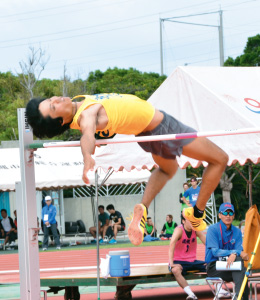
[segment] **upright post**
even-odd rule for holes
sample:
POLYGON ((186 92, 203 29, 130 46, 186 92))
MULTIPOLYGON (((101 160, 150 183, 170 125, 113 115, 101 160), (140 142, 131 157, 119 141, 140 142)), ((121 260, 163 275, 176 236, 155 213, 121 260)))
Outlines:
POLYGON ((98 174, 96 169, 95 174, 95 203, 96 221, 96 231, 97 249, 97 292, 98 300, 100 300, 100 277, 99 260, 100 262, 99 253, 99 230, 98 213, 98 174))
POLYGON ((224 66, 224 49, 223 32, 223 21, 222 16, 223 12, 221 9, 219 12, 220 23, 219 28, 219 45, 220 61, 220 66, 224 66))
POLYGON ((24 108, 18 109, 18 122, 19 136, 20 158, 21 183, 16 183, 16 188, 18 224, 18 235, 19 257, 21 300, 40 300, 40 281, 39 262, 38 239, 37 216, 36 195, 35 182, 34 163, 33 150, 29 150, 29 146, 33 141, 33 136, 32 131, 28 123, 24 108))
POLYGON ((163 44, 162 37, 162 25, 163 19, 160 18, 159 20, 160 30, 160 56, 161 72, 161 77, 163 74, 163 46, 162 42, 163 44))

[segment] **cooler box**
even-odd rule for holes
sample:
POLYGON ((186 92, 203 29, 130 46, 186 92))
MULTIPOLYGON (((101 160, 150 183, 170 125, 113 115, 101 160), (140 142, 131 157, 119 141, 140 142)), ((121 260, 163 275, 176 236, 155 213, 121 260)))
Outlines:
POLYGON ((128 250, 124 250, 122 251, 111 251, 109 252, 109 256, 111 256, 110 261, 110 276, 113 277, 119 277, 130 276, 130 257, 129 252, 128 250))

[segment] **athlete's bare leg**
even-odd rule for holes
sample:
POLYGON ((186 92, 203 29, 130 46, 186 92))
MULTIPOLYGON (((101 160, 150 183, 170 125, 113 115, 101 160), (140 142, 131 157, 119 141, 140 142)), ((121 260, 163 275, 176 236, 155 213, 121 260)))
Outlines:
POLYGON ((199 210, 205 210, 206 204, 215 188, 216 188, 227 165, 228 160, 228 156, 223 150, 206 138, 197 138, 187 145, 183 147, 183 151, 182 153, 186 156, 199 160, 208 162, 208 165, 203 175, 201 187, 196 205, 199 210))
POLYGON ((144 192, 142 202, 147 208, 151 205, 150 204, 155 197, 161 190, 164 187, 168 180, 172 178, 175 174, 178 168, 178 165, 176 159, 166 159, 156 155, 152 154, 154 161, 158 164, 159 168, 155 169, 152 173, 150 177, 144 192))

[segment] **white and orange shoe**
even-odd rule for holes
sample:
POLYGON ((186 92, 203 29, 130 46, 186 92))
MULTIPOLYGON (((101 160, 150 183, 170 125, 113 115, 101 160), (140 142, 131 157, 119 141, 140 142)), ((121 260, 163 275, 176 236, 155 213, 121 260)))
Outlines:
POLYGON ((128 231, 128 236, 130 240, 131 243, 136 246, 140 245, 142 243, 144 236, 144 232, 145 224, 147 220, 147 209, 145 205, 141 204, 137 204, 136 206, 135 204, 133 218, 129 226, 128 231))
POLYGON ((202 218, 198 218, 194 217, 194 211, 193 207, 188 207, 183 210, 183 217, 191 222, 191 223, 193 230, 198 231, 202 231, 206 229, 207 225, 205 221, 203 220, 206 218, 206 214, 204 210, 203 216, 202 218))

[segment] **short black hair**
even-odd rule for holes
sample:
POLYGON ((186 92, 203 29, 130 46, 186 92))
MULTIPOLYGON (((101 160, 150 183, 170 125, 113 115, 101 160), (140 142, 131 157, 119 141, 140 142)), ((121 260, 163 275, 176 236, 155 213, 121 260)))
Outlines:
POLYGON ((185 221, 186 220, 182 213, 181 212, 180 218, 181 216, 181 224, 183 220, 185 221))
POLYGON ((98 208, 98 209, 102 208, 104 211, 104 206, 103 205, 99 205, 98 208))
POLYGON ((5 209, 1 209, 1 212, 3 212, 7 213, 7 210, 5 209))
POLYGON ((147 220, 151 219, 151 217, 147 217, 147 220))
POLYGON ((105 208, 108 210, 114 210, 114 206, 111 204, 110 204, 105 208))
POLYGON ((198 182, 198 181, 196 177, 197 176, 192 176, 190 179, 190 181, 194 180, 194 181, 198 182))
POLYGON ((33 130, 33 134, 39 138, 47 137, 50 138, 61 134, 70 128, 70 124, 69 123, 62 125, 63 120, 61 117, 53 119, 49 117, 44 118, 40 112, 39 109, 39 104, 43 101, 47 99, 48 98, 33 98, 27 103, 26 110, 26 114, 28 123, 29 123, 33 130))

